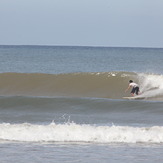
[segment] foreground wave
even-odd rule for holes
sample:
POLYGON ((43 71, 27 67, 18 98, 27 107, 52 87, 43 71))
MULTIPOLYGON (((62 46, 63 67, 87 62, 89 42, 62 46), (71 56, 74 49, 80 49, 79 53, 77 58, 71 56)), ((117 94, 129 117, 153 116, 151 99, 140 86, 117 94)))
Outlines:
POLYGON ((103 73, 81 73, 59 74, 38 74, 32 73, 34 74, 22 73, 0 73, 0 95, 2 96, 6 95, 19 96, 62 96, 85 97, 91 97, 106 98, 119 99, 125 96, 129 96, 129 93, 124 94, 124 91, 128 85, 128 80, 131 79, 138 83, 140 86, 143 96, 151 98, 158 98, 162 99, 163 93, 163 83, 162 85, 163 76, 155 74, 149 74, 129 72, 107 72, 103 73))
POLYGON ((101 126, 81 125, 73 123, 67 124, 58 124, 52 123, 48 125, 36 125, 24 123, 25 124, 15 124, 3 123, 1 124, 0 125, 0 140, 3 141, 17 141, 22 142, 20 141, 29 142, 75 142, 104 143, 163 143, 163 127, 158 126, 148 127, 139 127, 117 126, 101 126))

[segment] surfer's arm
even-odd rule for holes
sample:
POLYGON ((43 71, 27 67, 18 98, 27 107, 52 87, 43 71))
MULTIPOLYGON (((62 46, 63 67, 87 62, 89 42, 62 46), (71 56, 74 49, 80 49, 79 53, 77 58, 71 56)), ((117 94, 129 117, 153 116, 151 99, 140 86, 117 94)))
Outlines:
POLYGON ((127 92, 129 90, 131 86, 129 85, 127 89, 124 91, 127 92))

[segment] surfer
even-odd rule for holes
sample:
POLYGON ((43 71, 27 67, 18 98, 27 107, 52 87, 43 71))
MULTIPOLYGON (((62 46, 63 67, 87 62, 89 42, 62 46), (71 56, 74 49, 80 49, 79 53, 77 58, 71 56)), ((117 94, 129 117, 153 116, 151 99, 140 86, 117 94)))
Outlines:
POLYGON ((129 85, 127 89, 124 91, 126 92, 131 88, 132 88, 131 93, 131 94, 133 97, 135 93, 137 96, 139 92, 139 88, 138 84, 135 83, 131 80, 129 80, 129 85))

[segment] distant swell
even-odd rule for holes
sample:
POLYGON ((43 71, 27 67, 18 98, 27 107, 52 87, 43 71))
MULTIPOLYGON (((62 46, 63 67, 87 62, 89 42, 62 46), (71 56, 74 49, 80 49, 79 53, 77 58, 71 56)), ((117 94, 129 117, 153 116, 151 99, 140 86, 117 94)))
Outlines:
POLYGON ((103 73, 79 73, 57 74, 53 74, 21 73, 0 73, 0 95, 3 96, 7 95, 10 96, 63 96, 84 97, 88 97, 109 98, 118 99, 124 96, 129 96, 129 92, 124 94, 124 90, 127 88, 129 79, 132 79, 137 82, 140 86, 142 91, 146 93, 146 97, 153 97, 157 96, 162 97, 163 93, 163 85, 161 81, 163 80, 162 75, 158 75, 140 74, 129 72, 107 72, 103 73))

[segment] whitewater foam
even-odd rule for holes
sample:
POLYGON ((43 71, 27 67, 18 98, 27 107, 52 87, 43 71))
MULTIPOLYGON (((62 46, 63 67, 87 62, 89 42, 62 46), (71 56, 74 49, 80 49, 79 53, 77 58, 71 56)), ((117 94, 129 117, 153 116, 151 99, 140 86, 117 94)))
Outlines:
POLYGON ((97 143, 163 143, 163 127, 158 126, 148 127, 142 127, 116 126, 103 126, 81 125, 73 123, 65 124, 58 124, 52 123, 48 125, 36 125, 24 123, 25 124, 15 124, 4 123, 0 124, 0 140, 3 141, 36 142, 78 142, 78 143, 82 142, 97 143))
POLYGON ((138 73, 138 78, 140 83, 142 94, 141 96, 143 96, 147 98, 158 97, 160 97, 162 100, 163 92, 163 82, 162 84, 163 79, 163 75, 153 74, 148 74, 140 73, 139 75, 138 73))

